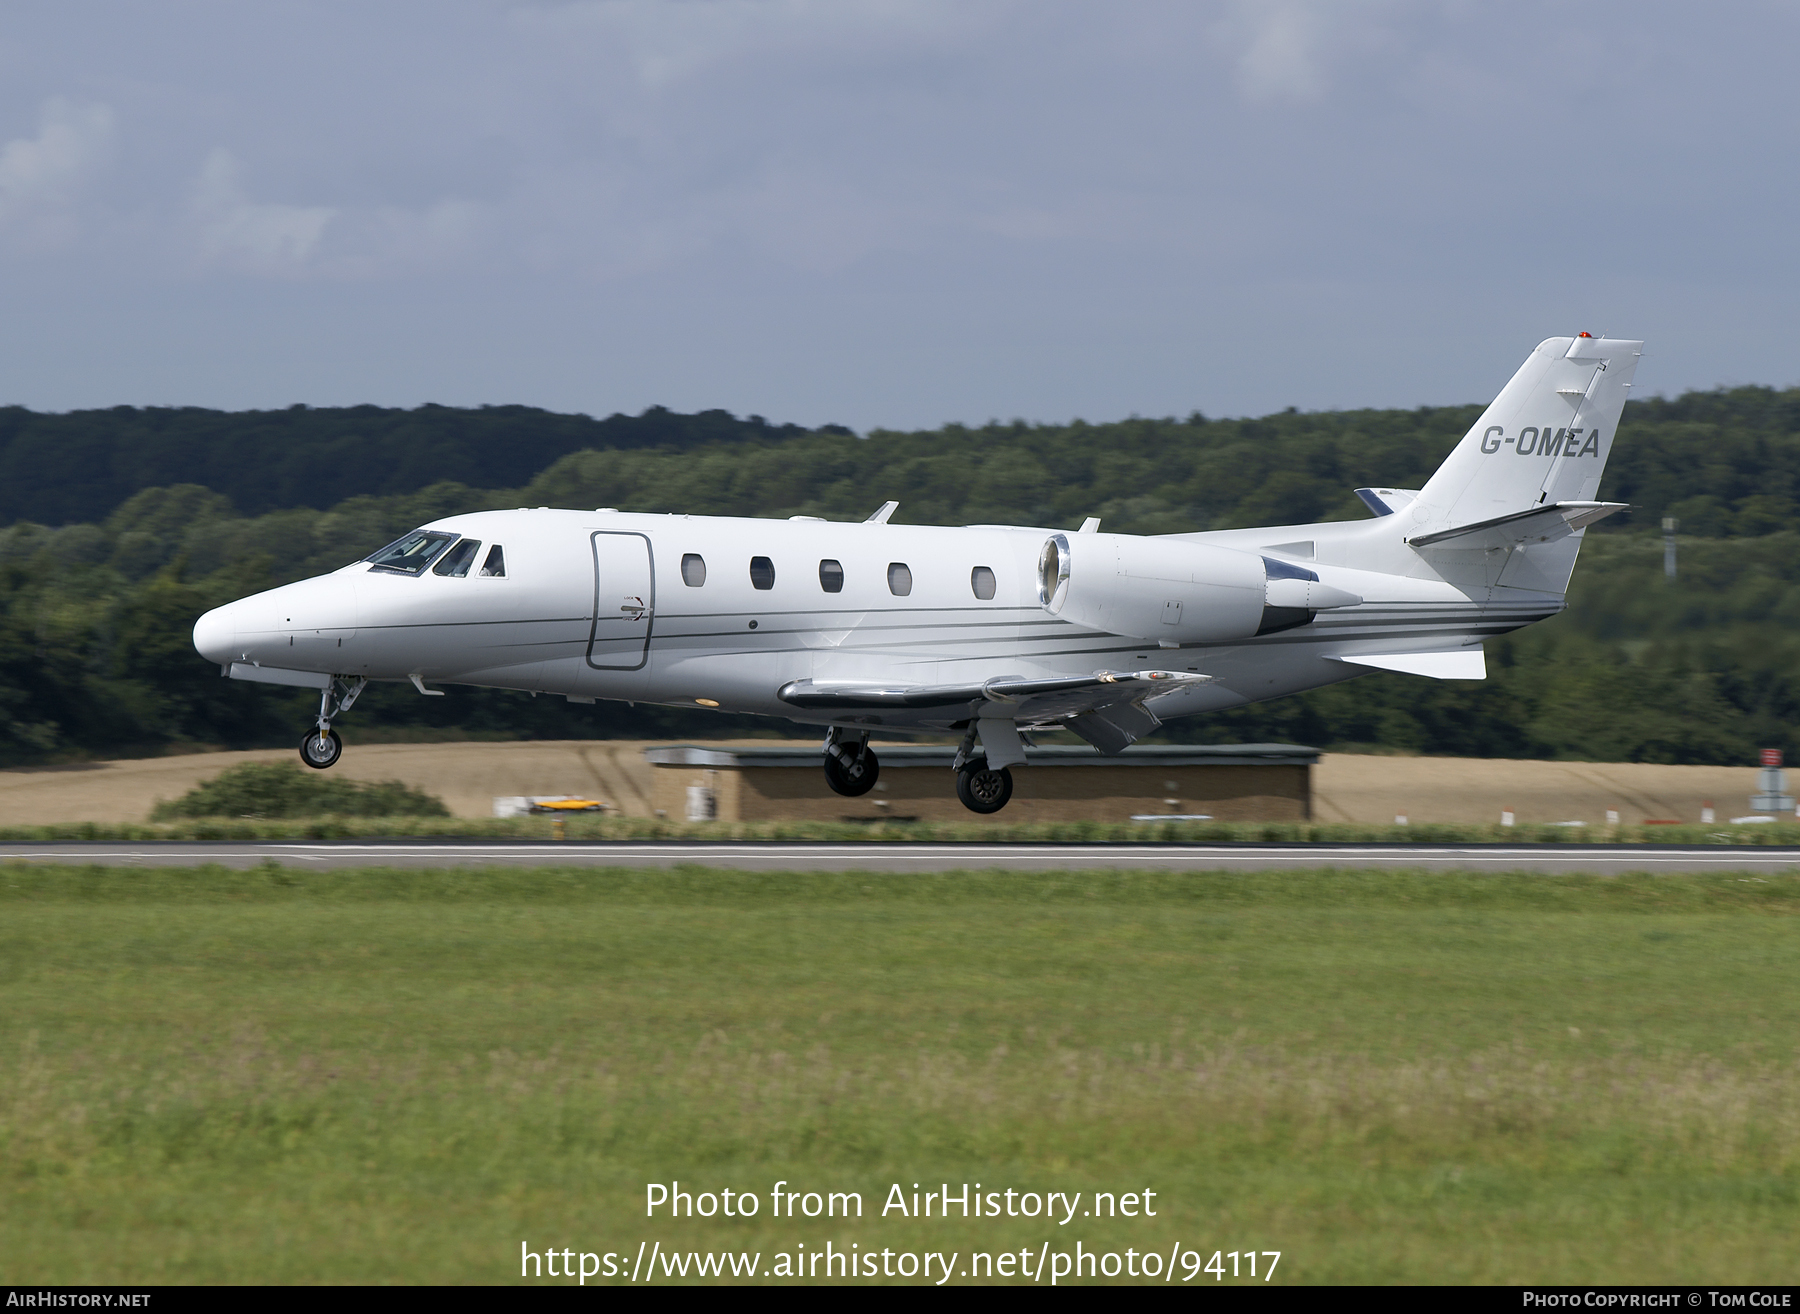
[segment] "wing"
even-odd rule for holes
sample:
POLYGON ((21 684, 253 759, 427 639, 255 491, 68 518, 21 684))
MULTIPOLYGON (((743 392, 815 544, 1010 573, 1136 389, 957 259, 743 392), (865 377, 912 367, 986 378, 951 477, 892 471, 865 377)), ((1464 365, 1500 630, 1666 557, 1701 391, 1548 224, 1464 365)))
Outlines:
POLYGON ((1033 679, 1003 675, 978 684, 908 686, 805 680, 790 681, 776 692, 781 700, 796 707, 849 713, 884 708, 966 708, 968 718, 1008 719, 1021 729, 1066 726, 1104 752, 1117 752, 1162 724, 1143 704, 1149 698, 1213 679, 1205 675, 1160 671, 1102 671, 1086 676, 1033 679))

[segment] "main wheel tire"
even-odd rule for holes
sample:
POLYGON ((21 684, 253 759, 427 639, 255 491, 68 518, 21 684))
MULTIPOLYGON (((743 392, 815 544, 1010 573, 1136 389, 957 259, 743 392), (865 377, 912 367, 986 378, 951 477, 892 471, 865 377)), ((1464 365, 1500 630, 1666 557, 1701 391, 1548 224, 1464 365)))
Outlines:
POLYGON ((323 740, 316 729, 310 731, 302 741, 299 750, 302 762, 309 767, 322 770, 333 766, 340 758, 342 751, 342 740, 335 729, 328 730, 323 740))
POLYGON ((873 750, 866 747, 847 764, 829 753, 824 757, 824 772, 829 787, 840 796, 860 797, 874 788, 879 775, 879 761, 873 750))
POLYGON ((1013 789, 1012 777, 1008 768, 989 769, 984 758, 967 764, 957 773, 957 793, 960 801, 971 811, 981 814, 992 814, 1002 809, 1010 799, 1013 789))

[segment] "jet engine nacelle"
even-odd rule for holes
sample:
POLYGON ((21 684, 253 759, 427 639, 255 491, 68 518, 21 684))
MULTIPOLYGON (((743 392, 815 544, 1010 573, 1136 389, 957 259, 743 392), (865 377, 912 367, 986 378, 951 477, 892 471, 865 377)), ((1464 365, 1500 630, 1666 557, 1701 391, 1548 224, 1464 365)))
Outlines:
POLYGON ((1246 638, 1258 633, 1265 605, 1266 573, 1260 556, 1227 548, 1168 539, 1086 533, 1073 535, 1055 534, 1045 544, 1040 558, 1039 599, 1048 611, 1070 621, 1104 632, 1155 641, 1198 642, 1246 638))
POLYGON ((1050 536, 1040 553, 1039 600, 1050 613, 1103 632, 1170 644, 1226 641, 1248 638, 1307 623, 1318 609, 1358 605, 1362 598, 1320 583, 1315 572, 1248 552, 1174 539, 1086 533, 1050 536))

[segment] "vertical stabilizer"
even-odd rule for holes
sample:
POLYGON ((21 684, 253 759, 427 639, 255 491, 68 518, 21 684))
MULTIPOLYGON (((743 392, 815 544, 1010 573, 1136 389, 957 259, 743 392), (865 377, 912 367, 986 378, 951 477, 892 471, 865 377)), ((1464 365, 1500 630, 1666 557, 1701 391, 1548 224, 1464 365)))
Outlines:
POLYGON ((1583 336, 1549 339, 1540 344, 1428 482, 1408 512, 1416 535, 1474 524, 1559 501, 1594 501, 1641 350, 1642 342, 1583 336))

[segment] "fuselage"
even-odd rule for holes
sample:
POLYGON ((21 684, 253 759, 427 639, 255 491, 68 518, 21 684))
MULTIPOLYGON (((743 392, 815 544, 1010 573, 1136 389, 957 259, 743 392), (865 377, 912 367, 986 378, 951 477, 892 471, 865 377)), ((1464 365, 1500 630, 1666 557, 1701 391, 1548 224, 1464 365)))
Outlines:
MULTIPOLYGON (((890 707, 870 716, 795 707, 778 692, 796 680, 940 686, 1010 677, 1037 679, 1152 667, 1211 678, 1180 685, 1153 704, 1161 720, 1287 694, 1362 674, 1345 655, 1457 648, 1548 616, 1562 607, 1561 591, 1508 586, 1499 563, 1408 549, 1391 518, 1129 540, 1171 554, 1198 543, 1256 563, 1256 579, 1282 562, 1361 602, 1312 613, 1269 633, 1195 640, 1117 633, 1048 608, 1040 576, 1049 529, 1001 526, 944 527, 539 509, 456 514, 421 529, 444 537, 417 572, 361 562, 207 612, 196 625, 195 645, 210 661, 374 680, 485 686, 589 700, 627 700, 919 731, 940 730, 967 720, 966 710, 890 707), (496 558, 504 573, 483 573, 496 558)), ((1105 541, 1127 537, 1064 532, 1079 571, 1105 541)))
POLYGON ((447 516, 332 574, 271 590, 207 613, 195 625, 195 647, 232 677, 320 690, 319 714, 299 746, 306 766, 328 769, 343 751, 333 720, 350 709, 370 680, 499 687, 590 702, 606 699, 769 715, 826 726, 821 760, 829 789, 852 798, 879 786, 873 731, 963 733, 954 761, 959 799, 975 813, 996 813, 1012 795, 1011 767, 1026 764, 1023 731, 1063 727, 1103 753, 1120 753, 1170 719, 1316 688, 1377 668, 1442 679, 1484 679, 1483 641, 1559 612, 1586 528, 1624 505, 1594 501, 1643 343, 1582 335, 1543 340, 1421 489, 1357 488, 1371 519, 1147 537, 1101 533, 1094 518, 1072 532, 1017 526, 916 527, 890 524, 892 501, 862 523, 531 509, 447 516))

